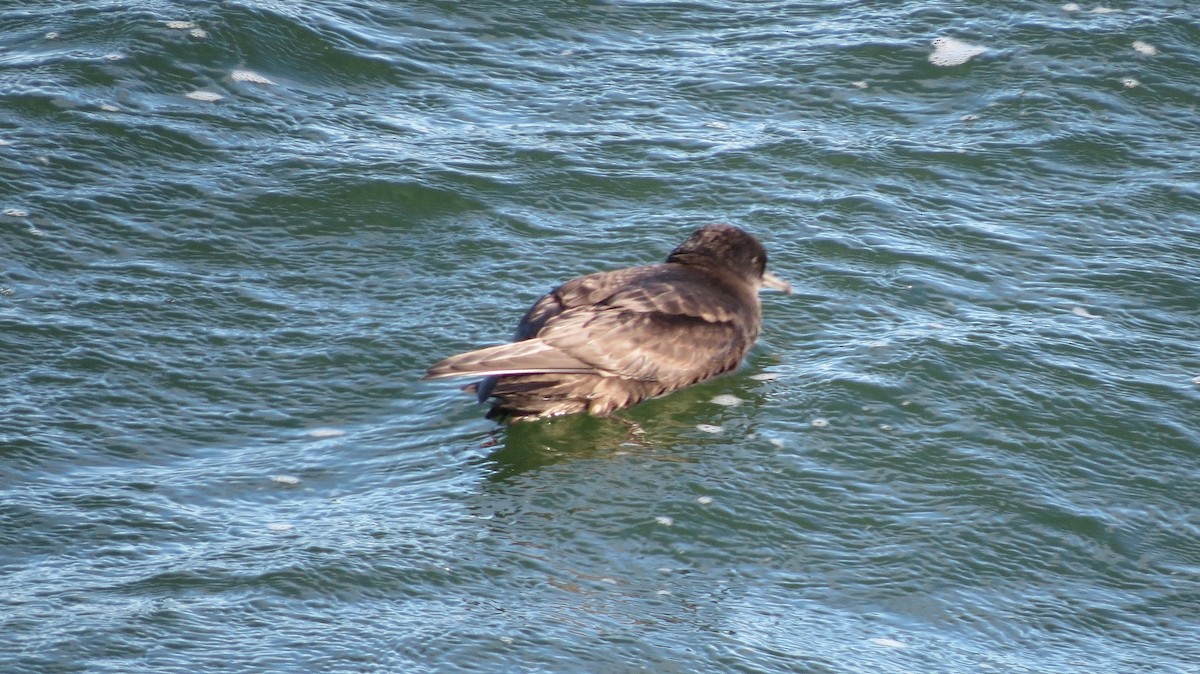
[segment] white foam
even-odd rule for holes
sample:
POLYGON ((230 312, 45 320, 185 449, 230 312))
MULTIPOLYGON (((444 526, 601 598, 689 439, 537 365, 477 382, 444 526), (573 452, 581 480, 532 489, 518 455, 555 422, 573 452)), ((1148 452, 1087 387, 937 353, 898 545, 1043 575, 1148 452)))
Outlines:
POLYGON ((197 24, 191 21, 182 21, 177 20, 173 21, 165 21, 164 24, 168 29, 183 30, 191 30, 197 28, 197 24))
POLYGON ((271 480, 279 484, 290 485, 297 485, 301 483, 301 478, 290 475, 276 475, 271 477, 271 480))
POLYGON ((1131 46, 1137 52, 1145 56, 1156 56, 1160 51, 1153 45, 1147 42, 1139 40, 1135 40, 1131 46))
MULTIPOLYGON (((710 496, 701 496, 696 499, 698 504, 705 505, 709 505, 713 503, 713 498, 710 496)), ((1200 376, 1196 379, 1200 380, 1200 376)))
POLYGON ((1072 313, 1077 316, 1085 318, 1099 318, 1084 307, 1080 306, 1077 306, 1072 309, 1072 313))
POLYGON ((752 375, 748 378, 758 381, 771 381, 776 379, 780 376, 776 373, 770 372, 765 372, 752 375))
POLYGON ((185 96, 190 99, 205 102, 213 102, 222 100, 225 96, 214 92, 202 90, 197 90, 187 93, 185 96))
POLYGON ((931 43, 935 51, 929 55, 928 59, 932 64, 945 67, 961 65, 973 58, 989 51, 986 47, 975 45, 949 37, 937 37, 931 43))
POLYGON ((1067 3, 1061 6, 1061 10, 1069 13, 1078 12, 1082 10, 1082 8, 1078 3, 1070 2, 1072 3, 1067 3))
POLYGON ((824 428, 828 427, 830 423, 828 419, 822 418, 815 418, 810 422, 812 427, 817 428, 824 428))
POLYGON ((317 428, 309 431, 308 436, 315 438, 326 438, 339 437, 345 435, 345 431, 331 428, 317 428))
POLYGON ((906 644, 900 641, 894 639, 883 637, 873 638, 868 640, 872 643, 884 647, 900 649, 907 648, 906 644))
POLYGON ((285 523, 271 523, 267 525, 268 530, 279 532, 288 531, 294 528, 294 525, 285 523))
POLYGON ((11 217, 20 218, 28 217, 29 213, 27 210, 18 208, 7 208, 2 211, 3 215, 11 217))
POLYGON ((706 433, 715 434, 719 434, 723 432, 723 428, 717 425, 703 424, 699 424, 695 427, 699 430, 706 433))
POLYGON ((668 516, 658 516, 654 519, 656 523, 663 526, 672 526, 674 522, 672 518, 668 516))
POLYGON ((742 404, 743 400, 732 394, 720 394, 711 399, 711 402, 718 405, 729 407, 736 407, 742 404))
POLYGON ((236 69, 231 72, 230 77, 233 81, 267 85, 277 84, 270 79, 253 71, 244 69, 236 69))
POLYGON ((1135 78, 1129 77, 1125 77, 1127 78, 1122 78, 1121 82, 1124 87, 1128 89, 1137 88, 1135 87, 1141 86, 1141 82, 1135 78))

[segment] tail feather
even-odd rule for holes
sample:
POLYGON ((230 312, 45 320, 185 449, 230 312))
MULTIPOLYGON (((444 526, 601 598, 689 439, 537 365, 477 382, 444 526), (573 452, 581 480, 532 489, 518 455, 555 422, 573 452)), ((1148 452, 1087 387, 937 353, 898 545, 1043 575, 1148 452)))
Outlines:
POLYGON ((596 373, 594 368, 537 339, 531 339, 477 350, 449 357, 429 367, 424 378, 431 379, 454 377, 472 377, 543 373, 566 373, 579 374, 596 373))

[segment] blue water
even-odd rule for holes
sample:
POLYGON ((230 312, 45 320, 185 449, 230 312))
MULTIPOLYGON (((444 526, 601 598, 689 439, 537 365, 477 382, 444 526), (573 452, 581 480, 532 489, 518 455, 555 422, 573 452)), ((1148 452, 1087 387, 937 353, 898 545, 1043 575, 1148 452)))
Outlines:
POLYGON ((7 672, 1200 672, 1200 15, 1185 3, 554 2, 31 2, 0 4, 0 635, 0 670, 7 672), (581 273, 658 261, 694 227, 727 220, 759 235, 795 295, 764 294, 764 335, 740 372, 622 412, 625 422, 575 417, 502 429, 452 383, 419 381, 426 365, 454 353, 506 340, 525 308, 550 287, 581 273), (982 49, 960 64, 933 43, 939 37, 982 49))

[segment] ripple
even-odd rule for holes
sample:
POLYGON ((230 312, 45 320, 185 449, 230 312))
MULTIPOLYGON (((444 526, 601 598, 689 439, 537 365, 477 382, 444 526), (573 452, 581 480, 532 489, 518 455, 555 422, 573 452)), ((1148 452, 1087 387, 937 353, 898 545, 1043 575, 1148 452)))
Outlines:
POLYGON ((1152 5, 1104 14, 1087 2, 1026 8, 980 5, 953 20, 921 3, 611 3, 607 4, 213 3, 168 11, 35 1, 0 11, 4 122, 0 148, 0 414, 0 541, 7 641, 0 658, 17 670, 420 669, 431 661, 470 670, 925 671, 1184 670, 1200 657, 1185 616, 1194 606, 1197 360, 1195 301, 1194 53, 1177 21, 1152 5), (430 390, 417 377, 438 355, 509 338, 514 318, 551 285, 579 272, 660 261, 683 231, 719 219, 756 231, 797 294, 763 296, 764 331, 744 370, 637 408, 626 420, 573 418, 499 429, 455 392, 430 390), (926 65, 928 37, 988 36, 959 66, 926 65), (190 91, 223 96, 217 105, 187 98, 190 91), (1037 641, 1036 652, 996 646, 1037 641))

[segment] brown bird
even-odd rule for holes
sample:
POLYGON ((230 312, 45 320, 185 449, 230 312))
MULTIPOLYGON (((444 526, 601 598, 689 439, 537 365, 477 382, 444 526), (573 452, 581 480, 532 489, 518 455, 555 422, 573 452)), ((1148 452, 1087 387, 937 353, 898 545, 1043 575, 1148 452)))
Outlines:
POLYGON ((522 421, 581 412, 602 416, 734 370, 755 342, 761 327, 760 287, 770 287, 791 293, 791 285, 766 271, 767 251, 755 237, 732 225, 716 224, 702 227, 671 252, 665 263, 590 274, 572 279, 540 298, 521 319, 512 343, 477 350, 447 358, 431 366, 423 378, 482 376, 482 380, 466 389, 477 393, 479 402, 494 401, 488 419, 522 421))

